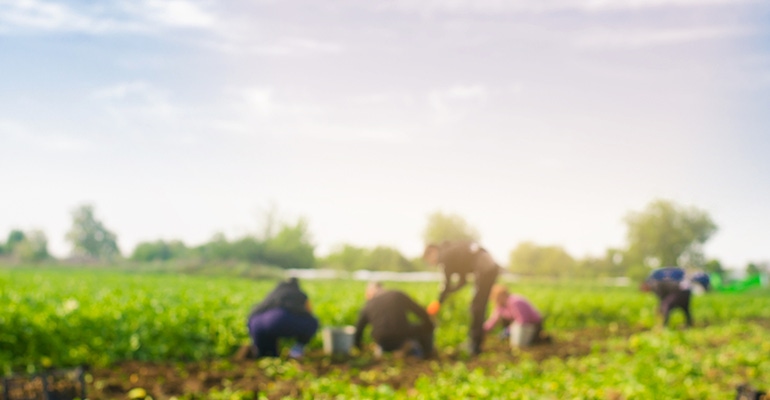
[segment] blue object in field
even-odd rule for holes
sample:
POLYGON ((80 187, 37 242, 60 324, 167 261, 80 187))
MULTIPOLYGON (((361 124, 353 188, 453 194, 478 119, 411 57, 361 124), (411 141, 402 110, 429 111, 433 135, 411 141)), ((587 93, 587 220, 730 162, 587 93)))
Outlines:
POLYGON ((669 280, 680 281, 684 279, 685 273, 683 269, 678 267, 667 267, 654 270, 650 277, 650 278, 654 280, 669 280))
POLYGON ((696 274, 692 277, 691 281, 695 282, 701 285, 706 290, 710 289, 710 279, 708 275, 702 272, 696 274))

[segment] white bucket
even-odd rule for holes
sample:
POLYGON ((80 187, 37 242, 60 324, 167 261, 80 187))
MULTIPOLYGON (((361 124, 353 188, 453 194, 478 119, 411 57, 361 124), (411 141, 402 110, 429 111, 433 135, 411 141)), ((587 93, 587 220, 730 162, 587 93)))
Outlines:
POLYGON ((323 346, 324 352, 327 354, 342 354, 346 355, 350 353, 354 343, 355 327, 351 326, 346 326, 344 327, 336 327, 324 328, 322 332, 323 346))
POLYGON ((535 338, 535 334, 537 333, 537 324, 522 324, 515 322, 510 325, 510 343, 512 347, 525 347, 530 346, 533 342, 535 338))

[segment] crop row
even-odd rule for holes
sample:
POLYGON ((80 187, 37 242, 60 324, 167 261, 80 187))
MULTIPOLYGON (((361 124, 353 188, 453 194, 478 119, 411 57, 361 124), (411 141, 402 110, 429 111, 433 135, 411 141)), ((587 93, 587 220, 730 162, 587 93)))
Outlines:
MULTIPOLYGON (((32 269, 0 270, 0 371, 7 374, 14 370, 83 364, 106 365, 123 360, 197 360, 231 355, 237 347, 247 342, 245 318, 252 305, 260 300, 274 286, 274 282, 172 275, 110 272, 106 270, 32 269)), ((611 324, 651 328, 656 322, 654 297, 633 288, 618 288, 593 285, 528 285, 510 284, 514 291, 524 294, 547 316, 547 329, 564 330, 611 324)), ((352 325, 362 304, 364 283, 353 281, 305 281, 301 283, 311 299, 315 312, 324 326, 352 325)), ((770 317, 770 297, 766 291, 744 294, 710 294, 695 298, 693 306, 696 322, 703 325, 770 317)), ((440 348, 456 346, 466 339, 470 288, 455 295, 440 312, 436 340, 440 348)), ((438 288, 435 283, 394 283, 390 286, 406 291, 424 305, 437 296, 438 288)), ((310 346, 318 349, 321 345, 318 335, 310 346)), ((681 323, 681 318, 674 318, 673 324, 681 323)))

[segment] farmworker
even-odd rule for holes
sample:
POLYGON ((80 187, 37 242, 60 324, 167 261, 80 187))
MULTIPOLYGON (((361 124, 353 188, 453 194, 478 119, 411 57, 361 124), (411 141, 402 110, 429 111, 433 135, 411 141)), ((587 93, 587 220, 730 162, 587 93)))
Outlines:
POLYGON ((541 314, 527 299, 520 295, 510 293, 504 285, 495 284, 491 290, 490 299, 494 307, 493 312, 484 324, 484 330, 488 332, 493 329, 498 322, 502 322, 504 326, 503 336, 506 337, 510 334, 511 325, 515 323, 523 327, 522 331, 531 332, 531 336, 523 339, 522 346, 527 346, 536 342, 547 341, 551 340, 548 336, 542 335, 543 319, 541 314))
POLYGON ((293 358, 302 358, 304 347, 316 333, 319 325, 318 321, 312 314, 308 297, 300 288, 297 278, 293 277, 286 281, 280 282, 272 292, 260 303, 253 308, 249 315, 247 324, 250 336, 257 352, 257 357, 278 357, 278 338, 294 338, 296 342, 290 351, 289 356, 293 358))
POLYGON ((663 325, 667 326, 671 312, 675 309, 679 308, 684 312, 686 320, 687 326, 692 326, 692 321, 690 309, 691 290, 689 281, 685 279, 685 271, 677 267, 667 267, 654 270, 642 285, 643 290, 653 292, 659 300, 659 313, 663 315, 664 320, 663 325))
POLYGON ((356 325, 355 346, 362 351, 362 339, 364 330, 370 323, 372 327, 371 334, 377 346, 376 353, 406 350, 411 354, 423 358, 430 358, 433 354, 433 337, 434 325, 430 317, 423 307, 419 305, 403 292, 395 290, 385 290, 380 282, 370 282, 365 291, 366 302, 360 313, 356 325), (407 317, 410 313, 415 315, 419 320, 417 324, 410 322, 407 317))
POLYGON ((711 287, 710 276, 705 273, 701 271, 694 274, 690 279, 691 282, 700 286, 703 291, 709 291, 711 287))
POLYGON ((483 324, 485 319, 486 309, 491 289, 501 269, 492 258, 489 253, 475 242, 466 240, 458 240, 456 241, 445 241, 440 244, 430 244, 426 247, 423 258, 429 265, 436 265, 443 270, 444 276, 443 288, 441 292, 437 303, 432 303, 429 307, 432 314, 437 313, 441 304, 445 301, 448 296, 464 287, 467 282, 467 275, 474 275, 475 292, 471 304, 471 324, 469 329, 470 349, 471 354, 476 355, 480 353, 484 336, 483 324), (456 275, 457 281, 452 281, 456 275))

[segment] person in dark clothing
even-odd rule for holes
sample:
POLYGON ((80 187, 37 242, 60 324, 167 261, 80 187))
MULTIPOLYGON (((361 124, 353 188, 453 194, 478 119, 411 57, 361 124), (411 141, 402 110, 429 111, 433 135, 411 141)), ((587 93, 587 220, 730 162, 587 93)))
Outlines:
POLYGON ((296 340, 296 344, 291 348, 290 357, 299 358, 303 355, 304 346, 312 339, 318 328, 319 322, 311 313, 308 297, 300 288, 297 278, 292 278, 281 283, 261 302, 254 307, 250 313, 247 322, 249 334, 256 349, 256 357, 278 357, 278 338, 292 338, 296 340))
POLYGON ((443 303, 449 295, 461 289, 467 282, 467 275, 474 275, 475 292, 471 304, 471 325, 469 330, 470 348, 471 353, 475 355, 480 353, 485 332, 483 326, 486 316, 486 310, 490 292, 500 272, 500 268, 487 251, 474 242, 463 240, 459 241, 445 241, 439 245, 431 244, 426 247, 423 258, 430 265, 437 265, 442 269, 445 276, 444 285, 437 302, 443 303), (453 281, 453 277, 457 277, 457 282, 453 281))
POLYGON ((355 345, 358 349, 362 349, 362 339, 364 330, 370 323, 372 327, 371 336, 382 351, 387 352, 399 350, 409 345, 418 345, 419 347, 413 347, 413 354, 427 358, 433 354, 433 335, 434 325, 424 308, 419 305, 403 292, 394 290, 386 290, 377 282, 373 282, 367 287, 366 294, 367 301, 360 313, 356 324, 355 345), (409 312, 415 315, 421 320, 419 324, 411 323, 408 319, 409 312))
POLYGON ((654 271, 645 281, 643 285, 644 290, 652 291, 659 300, 659 313, 663 315, 664 320, 663 325, 667 326, 672 311, 678 308, 682 310, 685 315, 687 326, 692 326, 692 319, 690 310, 691 290, 689 286, 689 282, 685 279, 685 274, 683 269, 675 267, 666 267, 654 271))

